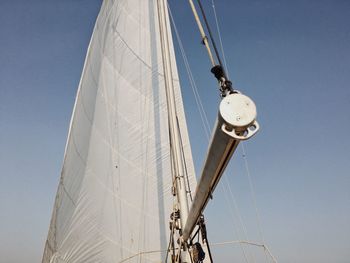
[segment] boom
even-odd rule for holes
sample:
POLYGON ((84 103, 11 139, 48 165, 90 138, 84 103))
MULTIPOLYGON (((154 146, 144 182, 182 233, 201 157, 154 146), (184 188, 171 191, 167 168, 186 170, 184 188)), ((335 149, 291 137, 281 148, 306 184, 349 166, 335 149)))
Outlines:
POLYGON ((230 159, 241 140, 246 140, 255 134, 260 127, 256 121, 256 108, 254 102, 248 97, 239 93, 232 93, 226 97, 221 101, 217 120, 214 128, 205 163, 202 172, 200 180, 197 186, 194 199, 192 203, 186 223, 182 233, 182 237, 183 241, 187 241, 199 218, 220 179, 230 159))

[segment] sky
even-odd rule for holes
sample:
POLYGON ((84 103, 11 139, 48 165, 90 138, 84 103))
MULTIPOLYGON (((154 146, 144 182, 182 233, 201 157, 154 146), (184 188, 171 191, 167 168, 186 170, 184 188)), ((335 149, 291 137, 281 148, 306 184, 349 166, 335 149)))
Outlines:
MULTIPOLYGON (((254 137, 245 143, 245 159, 240 146, 206 212, 209 240, 213 243, 246 238, 259 242, 263 239, 279 262, 318 263, 328 262, 341 263, 350 262, 350 141, 347 135, 350 128, 350 2, 343 0, 278 0, 253 1, 247 0, 215 0, 229 74, 236 88, 256 101, 261 131, 254 137), (246 160, 255 191, 252 195, 245 165, 246 160), (256 197, 258 220, 256 215, 254 196, 256 197), (231 190, 235 198, 226 193, 231 190)), ((93 27, 102 0, 0 0, 0 263, 40 262, 48 229, 61 168, 66 138, 76 92, 93 27)), ((210 72, 210 64, 188 5, 187 1, 168 0, 209 120, 212 126, 217 114, 219 99, 216 83, 210 72)), ((207 143, 183 62, 178 55, 178 64, 187 120, 197 176, 204 160, 207 143)), ((244 263, 240 246, 232 245, 220 247, 212 246, 219 262, 234 261, 244 263)), ((215 29, 211 1, 203 0, 211 23, 215 29)), ((249 260, 259 262, 259 249, 248 248, 249 260)))

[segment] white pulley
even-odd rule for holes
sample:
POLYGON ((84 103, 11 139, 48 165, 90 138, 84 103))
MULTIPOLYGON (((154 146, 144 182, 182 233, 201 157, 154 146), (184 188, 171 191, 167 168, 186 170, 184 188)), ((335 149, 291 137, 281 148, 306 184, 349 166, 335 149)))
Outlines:
POLYGON ((257 113, 255 104, 248 96, 238 93, 232 93, 224 98, 220 103, 219 112, 219 116, 223 122, 221 128, 221 130, 230 136, 236 139, 241 140, 245 140, 253 136, 259 129, 259 125, 256 120, 257 113))

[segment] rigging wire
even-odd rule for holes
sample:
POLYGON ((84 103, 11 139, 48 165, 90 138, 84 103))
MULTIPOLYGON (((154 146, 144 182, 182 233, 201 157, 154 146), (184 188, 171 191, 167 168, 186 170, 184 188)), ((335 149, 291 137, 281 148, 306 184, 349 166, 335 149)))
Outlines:
POLYGON ((202 5, 200 0, 196 0, 199 6, 208 32, 209 32, 209 36, 211 41, 211 45, 213 46, 217 60, 219 61, 217 65, 214 60, 210 49, 210 45, 207 37, 205 33, 194 4, 192 0, 188 0, 189 2, 202 37, 202 42, 205 46, 207 48, 208 54, 211 60, 212 64, 211 72, 213 73, 215 77, 218 81, 220 92, 220 96, 223 97, 227 96, 229 94, 237 92, 232 88, 232 82, 228 79, 226 74, 225 69, 222 64, 220 56, 211 30, 202 5))
MULTIPOLYGON (((179 44, 181 54, 183 58, 187 72, 188 75, 190 80, 190 85, 192 89, 201 118, 203 129, 206 135, 207 139, 208 143, 209 142, 210 136, 210 127, 209 122, 202 103, 197 87, 193 78, 193 75, 188 62, 187 56, 184 50, 182 42, 175 23, 173 17, 170 7, 169 8, 169 12, 170 16, 173 26, 176 37, 179 44)), ((245 258, 246 262, 248 262, 247 258, 246 253, 242 247, 242 251, 245 258)), ((239 213, 238 209, 236 207, 236 213, 240 214, 239 213)))
POLYGON ((255 193, 253 183, 251 178, 250 171, 247 158, 245 147, 243 142, 241 145, 245 166, 246 172, 248 179, 252 196, 253 202, 255 207, 255 211, 257 219, 257 225, 258 223, 260 237, 263 243, 265 243, 265 242, 261 227, 261 222, 259 212, 257 206, 256 196, 255 193))
POLYGON ((190 181, 189 179, 187 166, 185 158, 185 155, 183 147, 183 142, 180 127, 179 122, 177 117, 177 127, 178 127, 180 143, 182 147, 180 148, 182 155, 182 160, 185 172, 184 174, 186 179, 186 187, 187 187, 186 191, 190 198, 191 202, 193 201, 192 193, 190 185, 190 181))
MULTIPOLYGON (((239 223, 243 233, 245 239, 248 240, 248 234, 247 229, 243 221, 243 219, 241 215, 240 210, 237 203, 235 196, 233 193, 231 186, 226 176, 224 177, 225 183, 223 186, 226 196, 227 194, 227 190, 229 194, 228 196, 231 198, 231 202, 233 203, 234 210, 238 218, 239 223)), ((255 260, 254 254, 250 253, 251 258, 252 256, 253 262, 257 262, 255 260)), ((232 205, 230 208, 232 209, 232 205)), ((231 204, 230 202, 229 204, 231 204)))
MULTIPOLYGON (((172 220, 170 236, 169 241, 168 248, 166 252, 165 263, 167 263, 168 260, 169 252, 172 251, 172 255, 170 256, 174 257, 175 255, 175 248, 174 239, 175 221, 175 216, 174 216, 172 220)), ((173 214, 175 215, 175 209, 176 199, 173 195, 173 214)))
POLYGON ((212 67, 215 67, 216 63, 212 54, 209 42, 202 25, 197 12, 196 9, 196 8, 192 0, 188 0, 196 22, 202 38, 202 44, 205 46, 208 53, 208 55, 212 65, 212 67))
POLYGON ((249 241, 241 240, 235 240, 233 241, 229 241, 214 243, 211 244, 214 246, 226 245, 231 244, 243 244, 250 245, 254 246, 261 247, 265 250, 266 250, 273 263, 277 263, 277 261, 275 257, 273 255, 269 249, 265 244, 257 243, 249 241))
POLYGON ((212 32, 209 25, 204 9, 202 5, 201 0, 197 0, 197 2, 200 8, 205 24, 209 34, 210 39, 214 49, 215 54, 217 58, 219 65, 223 68, 224 76, 226 76, 225 72, 225 68, 224 70, 222 62, 220 56, 220 55, 216 46, 216 44, 212 34, 212 32))
MULTIPOLYGON (((260 217, 259 211, 257 205, 256 197, 254 187, 251 176, 247 158, 244 142, 243 141, 241 145, 242 153, 243 157, 246 171, 246 175, 248 179, 251 195, 253 202, 254 205, 256 218, 258 230, 259 232, 260 238, 263 244, 265 244, 265 240, 263 234, 260 217)), ((267 252, 266 248, 264 251, 265 251, 266 260, 268 261, 266 253, 268 253, 267 252)))
MULTIPOLYGON (((210 135, 210 127, 206 112, 205 112, 202 101, 199 94, 198 89, 193 76, 181 39, 171 11, 170 4, 168 7, 171 21, 173 26, 176 37, 179 44, 179 48, 183 59, 190 82, 191 89, 194 95, 198 110, 200 114, 202 125, 208 141, 209 143, 210 135)), ((230 206, 231 211, 233 217, 234 211, 238 214, 239 220, 245 234, 245 238, 247 239, 246 229, 241 216, 235 199, 230 188, 227 191, 226 187, 227 184, 229 187, 228 181, 224 186, 225 193, 230 192, 231 194, 231 198, 234 204, 236 204, 234 209, 230 206)), ((240 245, 242 252, 246 262, 249 262, 247 256, 246 252, 243 246, 240 245)), ((230 204, 230 202, 227 203, 230 204)))
MULTIPOLYGON (((234 207, 244 234, 245 238, 248 239, 247 230, 243 222, 243 220, 240 213, 239 214, 239 210, 236 199, 226 176, 225 178, 224 176, 225 184, 223 187, 224 191, 225 189, 225 193, 227 196, 227 192, 225 188, 228 188, 228 190, 230 194, 231 200, 233 201, 234 207)), ((215 6, 214 0, 211 0, 211 3, 213 11, 215 22, 217 33, 219 40, 221 52, 223 56, 224 66, 226 70, 227 78, 228 76, 228 71, 226 58, 223 46, 223 43, 220 29, 215 6)), ((213 44, 214 49, 218 57, 218 61, 219 61, 221 66, 223 66, 216 47, 215 42, 213 39, 211 31, 209 26, 202 6, 200 0, 197 0, 199 4, 210 36, 213 44)), ((252 258, 255 263, 255 259, 254 254, 251 254, 252 258)))
MULTIPOLYGON (((199 94, 186 54, 177 28, 169 5, 168 6, 171 22, 173 26, 176 37, 179 44, 179 48, 184 62, 187 73, 192 91, 194 95, 198 111, 199 111, 202 124, 206 136, 208 141, 210 137, 210 127, 206 112, 205 112, 202 101, 199 94)), ((265 254, 265 256, 267 252, 274 262, 277 262, 265 244, 265 241, 262 234, 260 219, 257 207, 257 204, 251 177, 250 175, 249 168, 245 152, 243 149, 244 153, 243 156, 245 161, 245 165, 249 182, 250 187, 254 202, 256 214, 258 219, 258 226, 261 239, 263 243, 265 254)), ((236 214, 237 214, 246 239, 247 239, 247 232, 241 216, 239 210, 235 197, 226 177, 225 178, 226 182, 223 186, 225 193, 227 198, 227 191, 229 192, 232 200, 235 207, 236 214), (227 186, 228 190, 225 187, 227 186)), ((227 70, 227 63, 225 53, 224 51, 222 38, 218 21, 214 0, 211 0, 216 25, 216 29, 218 34, 221 52, 223 55, 224 66, 227 70)), ((223 66, 218 52, 210 29, 201 4, 200 0, 197 0, 199 4, 212 42, 216 55, 221 66, 223 66)), ((246 254, 243 247, 241 247, 246 263, 248 260, 246 254)), ((251 242, 245 241, 243 242, 235 242, 240 244, 244 243, 249 244, 255 244, 251 242)), ((230 207, 232 215, 233 216, 233 211, 232 207, 230 207)), ((254 255, 252 255, 254 263, 255 261, 254 255)), ((243 143, 242 148, 244 149, 243 143)), ((227 72, 228 75, 228 69, 227 72)))
MULTIPOLYGON (((243 154, 244 163, 245 163, 246 174, 248 178, 250 189, 251 194, 255 210, 256 217, 257 221, 258 230, 259 232, 260 238, 263 244, 265 244, 265 240, 263 234, 260 217, 257 205, 256 197, 254 187, 250 173, 247 157, 244 145, 244 142, 242 142, 241 147, 243 154)), ((224 65, 227 70, 227 75, 229 76, 226 59, 225 53, 224 51, 222 38, 216 10, 214 0, 211 0, 212 7, 215 20, 216 28, 219 40, 221 51, 223 55, 223 57, 224 65)), ((265 256, 266 254, 266 248, 265 250, 265 256)))
POLYGON ((199 94, 198 89, 191 70, 182 42, 175 23, 173 17, 170 7, 170 5, 168 5, 169 12, 171 20, 177 40, 178 41, 181 54, 184 61, 185 66, 189 79, 191 88, 194 95, 198 111, 199 111, 202 124, 206 136, 209 141, 210 135, 210 127, 206 112, 205 111, 199 94))
POLYGON ((219 40, 221 52, 223 57, 224 68, 225 68, 228 79, 230 79, 230 77, 229 70, 228 70, 226 58, 223 46, 223 43, 221 33, 219 26, 219 22, 218 21, 216 9, 215 5, 214 0, 211 0, 212 7, 215 21, 216 27, 217 32, 219 40))
MULTIPOLYGON (((222 188, 224 192, 227 204, 228 207, 232 218, 233 219, 232 222, 233 227, 235 236, 239 237, 240 235, 239 227, 234 223, 235 221, 235 213, 238 214, 239 214, 237 205, 235 205, 236 212, 234 210, 230 204, 229 196, 227 190, 227 189, 223 184, 222 188)), ((241 251, 242 251, 245 262, 249 262, 248 259, 247 254, 242 244, 239 244, 241 251)), ((226 186, 228 183, 227 179, 225 182, 226 186)), ((233 199, 234 201, 232 202, 236 203, 236 201, 237 200, 233 199)), ((230 198, 234 198, 234 195, 233 197, 230 198)), ((245 238, 247 239, 246 236, 245 238)))

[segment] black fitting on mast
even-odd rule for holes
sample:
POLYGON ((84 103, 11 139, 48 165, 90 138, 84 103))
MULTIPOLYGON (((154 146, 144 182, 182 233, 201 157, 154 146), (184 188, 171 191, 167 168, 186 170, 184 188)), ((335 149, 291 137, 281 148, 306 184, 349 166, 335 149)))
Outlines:
POLYGON ((210 258, 210 262, 213 262, 213 260, 209 244, 207 236, 207 233, 205 221, 203 214, 202 214, 199 219, 199 220, 198 224, 200 229, 202 238, 202 242, 206 244, 208 252, 209 258, 210 258))
POLYGON ((215 66, 211 68, 211 72, 214 74, 215 78, 219 81, 223 78, 225 78, 225 74, 223 69, 221 65, 215 65, 215 66))
MULTIPOLYGON (((218 62, 218 65, 213 66, 212 70, 211 71, 219 82, 221 95, 222 98, 229 94, 234 93, 234 91, 232 87, 232 82, 228 80, 227 76, 220 57, 213 35, 206 16, 204 9, 202 5, 201 0, 197 0, 197 2, 200 8, 206 27, 208 31, 212 46, 213 46, 218 62)), ((204 40, 203 38, 203 42, 204 44, 204 40)))
POLYGON ((235 92, 232 87, 232 83, 231 81, 227 79, 225 72, 222 66, 220 65, 215 65, 215 66, 211 68, 211 72, 213 73, 215 77, 218 81, 220 86, 221 97, 225 97, 227 95, 235 92))
POLYGON ((209 33, 210 41, 214 49, 218 64, 216 63, 211 51, 209 42, 200 20, 197 13, 196 8, 192 0, 189 0, 191 7, 201 34, 202 39, 202 43, 206 46, 208 53, 210 59, 213 67, 211 71, 215 76, 218 80, 220 88, 221 94, 220 94, 222 98, 234 92, 232 88, 232 82, 228 80, 227 76, 220 57, 216 44, 205 13, 204 9, 202 5, 201 0, 196 0, 199 6, 208 32, 209 33))
POLYGON ((202 214, 199 220, 199 221, 198 225, 199 223, 201 233, 202 239, 204 242, 207 242, 207 234, 206 227, 204 219, 204 217, 202 214))

